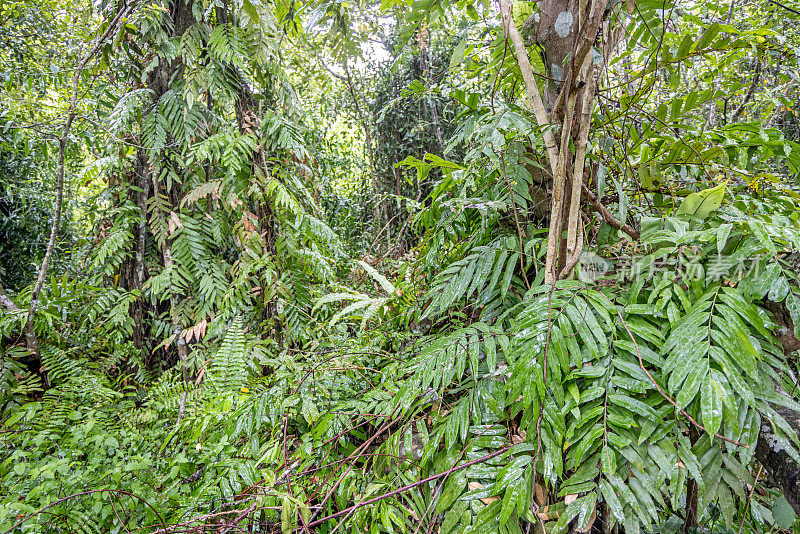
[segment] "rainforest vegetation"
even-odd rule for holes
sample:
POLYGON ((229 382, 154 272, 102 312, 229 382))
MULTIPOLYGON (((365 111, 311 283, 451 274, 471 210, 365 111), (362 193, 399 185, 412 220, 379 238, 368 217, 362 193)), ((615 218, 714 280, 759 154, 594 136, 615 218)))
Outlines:
POLYGON ((407 534, 522 533, 800 533, 800 4, 793 0, 59 0, 0 0, 0 533, 402 533, 407 534))

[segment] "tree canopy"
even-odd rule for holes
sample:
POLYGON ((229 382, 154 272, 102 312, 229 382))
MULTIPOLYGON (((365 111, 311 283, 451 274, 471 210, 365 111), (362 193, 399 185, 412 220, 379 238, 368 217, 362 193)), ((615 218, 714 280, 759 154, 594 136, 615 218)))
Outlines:
POLYGON ((54 0, 8 0, 0 5, 0 532, 173 533, 183 532, 558 533, 800 533, 800 6, 788 0, 541 0, 301 1, 117 0, 84 4, 54 0))

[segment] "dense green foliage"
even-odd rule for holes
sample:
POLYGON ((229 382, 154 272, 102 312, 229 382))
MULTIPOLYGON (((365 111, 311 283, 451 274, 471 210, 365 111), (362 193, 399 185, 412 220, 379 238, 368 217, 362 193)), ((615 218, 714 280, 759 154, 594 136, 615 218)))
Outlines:
MULTIPOLYGON (((546 162, 546 126, 532 112, 519 61, 494 5, 456 0, 294 3, 176 1, 79 5, 50 0, 0 3, 0 469, 0 533, 35 532, 553 532, 800 532, 800 494, 784 473, 800 475, 800 399, 797 392, 800 327, 800 39, 797 8, 770 0, 739 2, 610 2, 593 50, 597 96, 587 111, 588 149, 578 176, 580 260, 553 283, 546 281, 554 182, 546 162), (48 238, 55 213, 61 213, 49 252, 48 238)), ((546 96, 554 66, 527 26, 549 4, 516 2, 512 18, 526 40, 539 88, 546 96)), ((547 109, 556 118, 570 105, 569 95, 547 109)))

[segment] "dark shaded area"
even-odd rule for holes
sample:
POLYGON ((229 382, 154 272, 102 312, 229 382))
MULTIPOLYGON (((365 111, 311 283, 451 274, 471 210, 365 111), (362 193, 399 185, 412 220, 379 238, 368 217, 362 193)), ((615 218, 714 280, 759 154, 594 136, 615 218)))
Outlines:
MULTIPOLYGON (((33 164, 31 159, 7 152, 0 152, 0 276, 6 289, 17 291, 34 280, 37 272, 37 266, 41 261, 45 251, 52 214, 51 207, 40 191, 33 190, 31 185, 33 164)), ((54 262, 55 272, 59 271, 60 260, 63 256, 63 248, 58 243, 54 252, 54 262)), ((61 227, 62 236, 68 224, 64 220, 61 227)))

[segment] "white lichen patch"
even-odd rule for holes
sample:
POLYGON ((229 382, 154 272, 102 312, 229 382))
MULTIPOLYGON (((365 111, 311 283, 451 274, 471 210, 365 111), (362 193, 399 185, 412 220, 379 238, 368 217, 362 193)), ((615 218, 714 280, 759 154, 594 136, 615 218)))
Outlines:
POLYGON ((554 29, 559 37, 564 38, 570 34, 572 24, 574 19, 572 13, 568 11, 563 11, 558 14, 556 21, 554 25, 554 29))
POLYGON ((564 76, 564 69, 559 65, 555 63, 554 62, 551 66, 552 74, 552 78, 553 78, 558 81, 562 81, 564 76))
POLYGON ((602 65, 604 60, 603 56, 596 48, 592 48, 592 58, 593 64, 597 66, 602 65))

